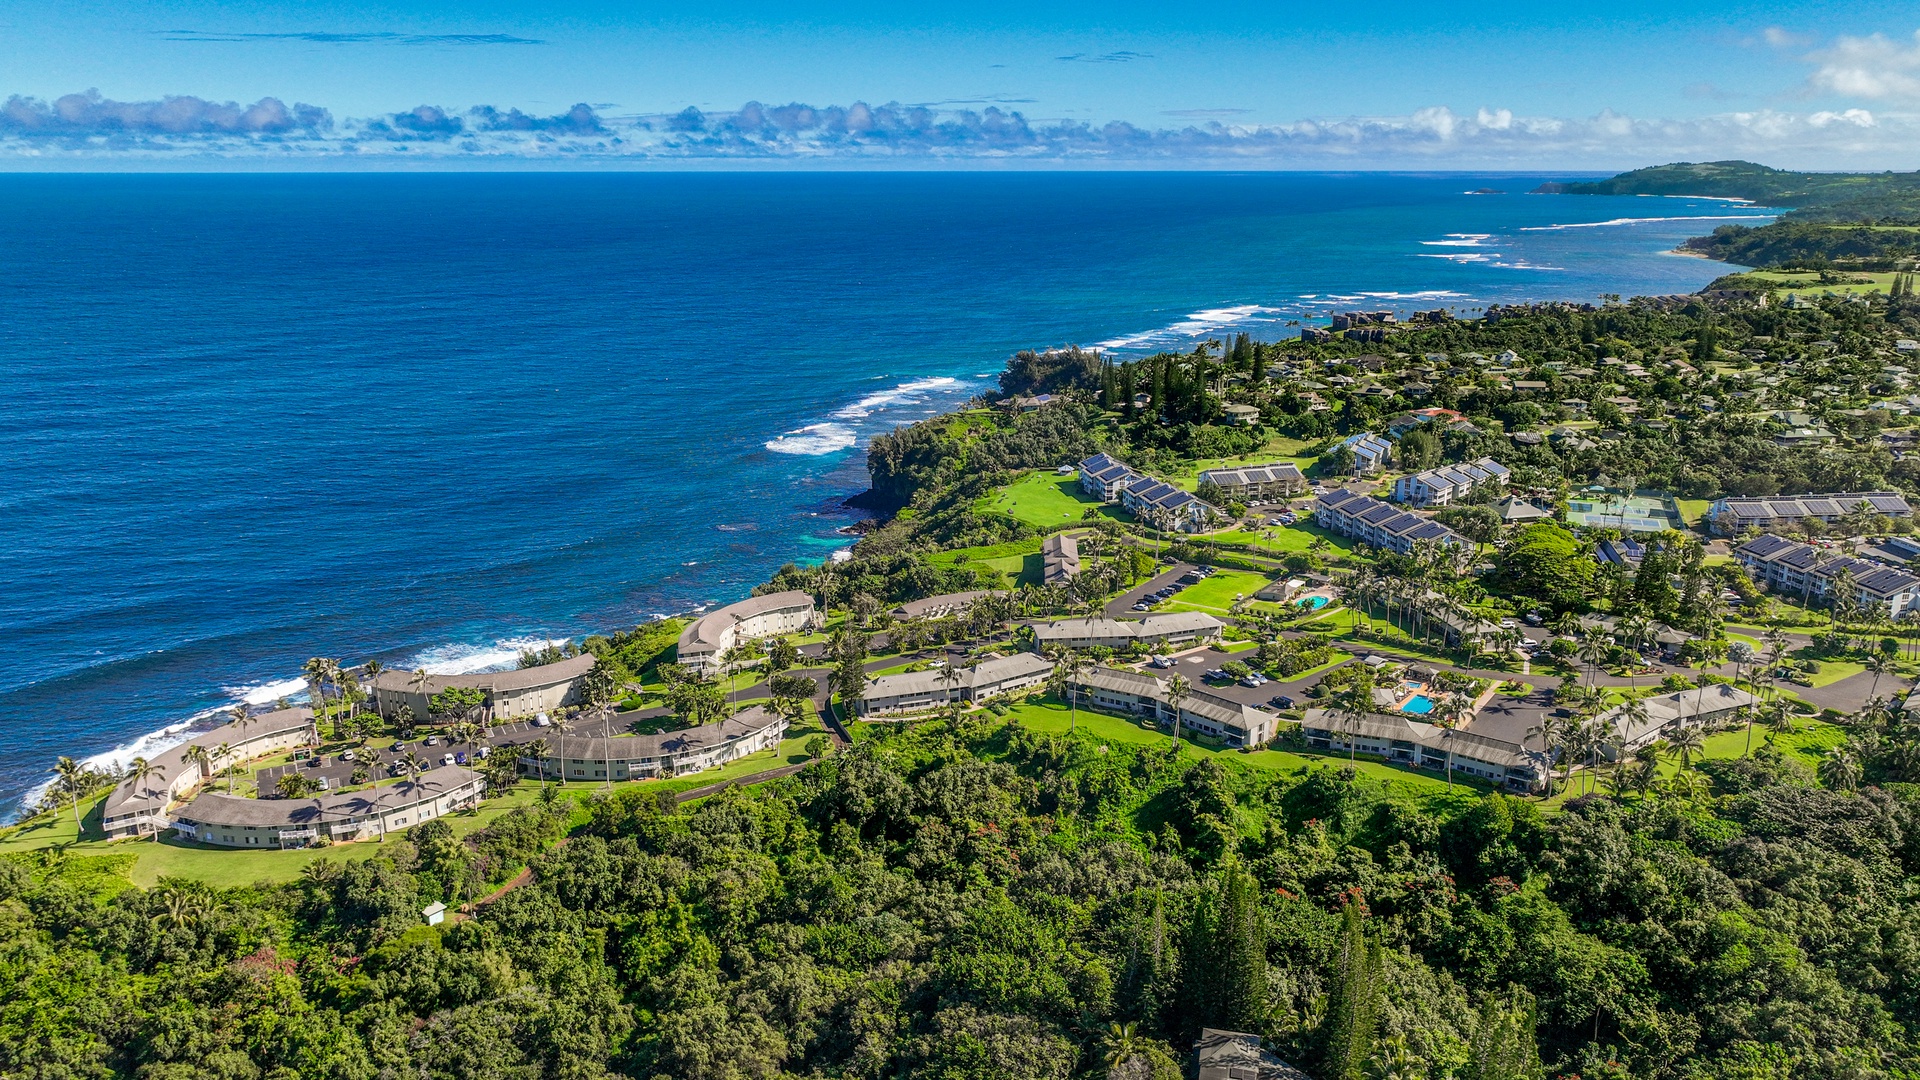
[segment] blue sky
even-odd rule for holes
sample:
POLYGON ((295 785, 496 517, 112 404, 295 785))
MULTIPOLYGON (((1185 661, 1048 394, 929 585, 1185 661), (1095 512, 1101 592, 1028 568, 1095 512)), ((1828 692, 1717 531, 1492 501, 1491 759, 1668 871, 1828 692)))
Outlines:
POLYGON ((1768 152, 1785 164, 1914 168, 1914 113, 1920 106, 1920 7, 1863 3, 1546 5, 1542 4, 982 3, 782 5, 747 3, 684 5, 475 3, 454 10, 408 3, 105 3, 88 0, 0 9, 0 95, 14 95, 0 134, 15 163, 224 156, 536 157, 564 152, 587 158, 760 157, 1015 160, 1227 159, 1284 165, 1324 160, 1366 165, 1601 167, 1668 152, 1700 157, 1768 152), (726 125, 745 103, 924 106, 928 112, 890 114, 884 149, 833 127, 726 125), (474 121, 474 108, 553 118, 581 103, 595 119, 561 127, 474 121), (152 113, 129 108, 172 98, 242 107, 233 114, 152 113), (699 129, 671 132, 659 119, 693 106, 704 118, 699 129), (987 109, 1020 116, 1012 135, 987 109), (1126 139, 1102 135, 1114 121, 1131 126, 1126 139), (99 97, 57 106, 63 96, 91 90, 99 97), (992 137, 951 135, 969 124, 992 137))

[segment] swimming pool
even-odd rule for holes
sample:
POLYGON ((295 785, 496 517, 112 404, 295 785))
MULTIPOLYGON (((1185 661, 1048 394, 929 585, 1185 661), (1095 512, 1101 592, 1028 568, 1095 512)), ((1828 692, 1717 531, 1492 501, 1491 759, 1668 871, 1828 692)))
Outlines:
POLYGON ((1427 714, 1432 712, 1435 706, 1433 701, 1424 694, 1416 694, 1400 706, 1401 712, 1416 714, 1427 714))
POLYGON ((1300 605, 1309 609, 1316 611, 1326 606, 1330 602, 1327 597, 1319 595, 1315 595, 1306 598, 1300 601, 1300 605))

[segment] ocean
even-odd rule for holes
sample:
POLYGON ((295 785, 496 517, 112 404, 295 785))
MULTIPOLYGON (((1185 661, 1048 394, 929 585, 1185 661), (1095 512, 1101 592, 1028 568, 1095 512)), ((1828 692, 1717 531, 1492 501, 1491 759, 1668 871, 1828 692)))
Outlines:
POLYGON ((239 698, 261 705, 299 692, 299 666, 313 654, 451 673, 510 664, 518 648, 740 597, 785 561, 820 559, 849 541, 842 500, 865 487, 863 443, 875 433, 952 407, 987 388, 1011 351, 1076 342, 1131 356, 1235 331, 1275 340, 1339 307, 1478 310, 1489 303, 1693 291, 1728 268, 1666 253, 1682 238, 1767 211, 1713 200, 1525 195, 1542 177, 1476 174, 737 174, 120 175, 0 177, 0 771, 0 819, 40 789, 57 754, 119 762, 176 741, 239 698))

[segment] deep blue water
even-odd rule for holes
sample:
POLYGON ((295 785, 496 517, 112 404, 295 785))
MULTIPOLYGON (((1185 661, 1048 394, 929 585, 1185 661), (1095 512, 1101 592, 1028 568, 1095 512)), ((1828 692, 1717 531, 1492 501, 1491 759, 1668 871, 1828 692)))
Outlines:
POLYGON ((1717 222, 1615 220, 1754 213, 1708 201, 1522 195, 1539 177, 1274 174, 1 176, 0 196, 0 814, 41 779, 57 753, 130 755, 166 740, 146 736, 244 696, 271 701, 311 654, 468 670, 510 657, 512 639, 575 635, 742 594, 787 559, 821 557, 839 543, 837 501, 864 486, 861 440, 969 397, 1014 349, 1079 341, 1139 353, 1230 328, 1290 337, 1284 322, 1348 305, 1476 308, 1490 301, 1692 291, 1725 267, 1662 253, 1717 222))

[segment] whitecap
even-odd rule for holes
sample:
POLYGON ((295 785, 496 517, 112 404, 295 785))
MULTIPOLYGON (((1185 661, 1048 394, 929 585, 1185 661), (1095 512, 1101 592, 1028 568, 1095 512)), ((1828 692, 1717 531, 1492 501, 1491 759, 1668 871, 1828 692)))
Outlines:
POLYGON ((1370 298, 1411 300, 1456 299, 1468 299, 1467 295, 1449 290, 1422 290, 1413 292, 1367 292, 1360 295, 1370 298))
POLYGON ((950 377, 940 376, 913 380, 882 391, 867 395, 833 413, 833 418, 847 420, 863 419, 876 411, 895 405, 920 403, 928 392, 950 390, 960 386, 960 380, 950 377))
POLYGON ((1448 239, 1420 241, 1423 246, 1456 247, 1484 247, 1486 242, 1492 238, 1491 234, 1456 234, 1447 234, 1448 239))
POLYGON ((844 424, 820 423, 805 426, 786 433, 763 444, 767 450, 790 455, 815 456, 829 454, 852 447, 857 440, 855 432, 844 424))
POLYGON ((1136 348, 1154 343, 1198 337, 1214 331, 1260 321, 1285 314, 1284 309, 1258 305, 1238 305, 1238 306, 1207 309, 1189 314, 1182 320, 1158 329, 1113 338, 1096 343, 1097 348, 1118 349, 1136 348))
POLYGON ((1443 260, 1458 263, 1478 263, 1487 262, 1494 258, 1498 257, 1498 253, 1474 252, 1464 253, 1415 253, 1415 257, 1443 260))
POLYGON ((1555 231, 1590 228, 1611 227, 1653 223, 1705 221, 1749 221, 1766 222, 1772 220, 1772 215, 1743 214, 1739 215, 1691 215, 1660 217, 1618 218, 1596 222, 1570 223, 1521 227, 1520 231, 1555 231))

